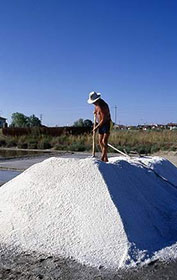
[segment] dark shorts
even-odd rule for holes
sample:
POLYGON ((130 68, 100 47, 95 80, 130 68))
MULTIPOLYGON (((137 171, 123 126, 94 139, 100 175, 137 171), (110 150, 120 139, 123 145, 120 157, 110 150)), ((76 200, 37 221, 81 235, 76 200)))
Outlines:
POLYGON ((98 134, 105 134, 106 132, 106 134, 110 133, 110 121, 107 122, 103 125, 100 127, 98 132, 100 133, 98 134))

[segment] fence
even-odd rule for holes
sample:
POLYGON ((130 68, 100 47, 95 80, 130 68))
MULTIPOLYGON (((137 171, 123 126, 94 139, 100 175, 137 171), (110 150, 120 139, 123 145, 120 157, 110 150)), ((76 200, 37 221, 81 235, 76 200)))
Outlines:
POLYGON ((32 128, 3 128, 2 131, 3 135, 8 136, 14 136, 31 135, 29 134, 36 135, 47 135, 55 137, 59 136, 63 134, 68 135, 74 135, 87 134, 91 133, 92 129, 91 127, 34 127, 32 128))

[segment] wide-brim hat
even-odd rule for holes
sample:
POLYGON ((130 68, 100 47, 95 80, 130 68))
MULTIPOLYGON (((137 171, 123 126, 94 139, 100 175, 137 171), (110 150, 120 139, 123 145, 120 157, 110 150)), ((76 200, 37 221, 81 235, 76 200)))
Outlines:
POLYGON ((89 99, 86 101, 90 104, 93 104, 94 103, 101 98, 101 93, 97 93, 93 91, 94 92, 90 92, 89 95, 89 99))

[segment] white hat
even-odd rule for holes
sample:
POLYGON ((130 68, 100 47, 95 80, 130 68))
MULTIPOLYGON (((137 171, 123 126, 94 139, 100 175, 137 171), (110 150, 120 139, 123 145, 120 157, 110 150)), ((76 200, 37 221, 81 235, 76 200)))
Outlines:
POLYGON ((92 104, 97 101, 97 100, 101 98, 101 94, 99 93, 97 93, 93 91, 89 93, 89 98, 87 102, 90 104, 92 104))

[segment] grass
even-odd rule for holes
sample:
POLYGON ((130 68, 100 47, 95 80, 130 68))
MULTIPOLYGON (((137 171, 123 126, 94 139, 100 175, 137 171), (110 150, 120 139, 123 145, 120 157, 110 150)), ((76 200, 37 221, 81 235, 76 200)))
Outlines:
MULTIPOLYGON (((110 144, 114 146, 123 151, 125 148, 128 152, 132 151, 136 151, 142 154, 148 154, 156 152, 160 150, 177 151, 177 131, 164 130, 158 131, 144 131, 132 130, 130 131, 112 131, 109 140, 110 144)), ((53 137, 40 134, 35 134, 28 136, 10 137, 12 136, 4 136, 0 130, 0 147, 15 147, 27 149, 52 149, 56 150, 77 151, 91 151, 92 147, 92 134, 85 134, 77 136, 69 135, 64 134, 58 137, 53 137)), ((112 151, 111 149, 108 151, 112 151)))
POLYGON ((156 152, 160 150, 172 150, 176 151, 177 149, 177 131, 162 130, 160 131, 154 131, 148 130, 150 131, 115 131, 111 134, 110 138, 110 142, 114 145, 118 145, 120 149, 124 149, 124 148, 129 152, 130 150, 135 151, 135 150, 140 153, 147 154, 156 152))

